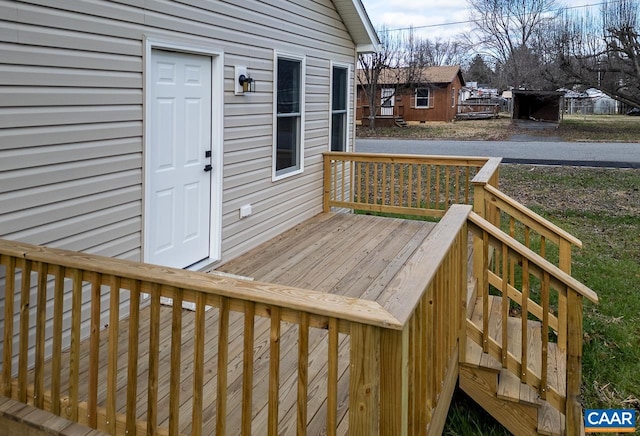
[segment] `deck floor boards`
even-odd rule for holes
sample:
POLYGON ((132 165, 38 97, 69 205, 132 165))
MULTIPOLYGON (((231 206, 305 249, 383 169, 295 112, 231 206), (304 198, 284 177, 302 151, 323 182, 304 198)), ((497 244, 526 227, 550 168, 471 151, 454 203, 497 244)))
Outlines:
MULTIPOLYGON (((248 277, 260 281, 372 300, 376 300, 433 228, 435 223, 360 215, 335 213, 318 215, 218 268, 217 271, 248 277)), ((149 359, 157 359, 159 369, 157 426, 167 428, 169 424, 170 367, 172 331, 172 308, 162 306, 160 312, 160 344, 157 356, 149 356, 150 308, 148 299, 142 302, 138 332, 139 351, 136 414, 138 420, 146 421, 149 367, 149 359)), ((307 428, 309 434, 324 434, 326 430, 328 333, 325 329, 310 328, 309 336, 308 401, 307 428)), ((280 363, 279 434, 295 433, 297 414, 298 326, 281 321, 280 363)), ((255 316, 252 424, 253 434, 263 434, 267 426, 269 387, 270 319, 255 316)), ((227 433, 240 435, 241 417, 244 313, 231 312, 229 319, 228 368, 227 379, 227 433)), ((216 409, 218 338, 218 308, 205 312, 205 353, 203 391, 203 434, 214 434, 216 422, 216 409)), ((180 393, 180 433, 191 433, 192 412, 190 400, 193 394, 194 312, 184 309, 182 315, 180 385, 172 387, 180 393)), ((348 432, 349 336, 340 333, 338 353, 338 435, 348 432)), ((122 414, 126 411, 129 321, 127 317, 119 323, 118 334, 117 410, 122 414)), ((98 406, 106 407, 106 373, 109 345, 109 329, 104 328, 100 333, 98 406)), ((82 342, 80 360, 81 376, 79 389, 81 400, 88 394, 89 340, 82 342)), ((61 377, 62 395, 68 395, 69 371, 69 355, 65 352, 61 377)), ((45 381, 45 390, 50 388, 51 380, 49 376, 45 381)))

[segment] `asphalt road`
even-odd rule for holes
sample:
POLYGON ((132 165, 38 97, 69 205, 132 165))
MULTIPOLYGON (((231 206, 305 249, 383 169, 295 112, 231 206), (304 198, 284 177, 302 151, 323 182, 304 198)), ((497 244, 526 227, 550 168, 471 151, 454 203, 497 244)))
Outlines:
POLYGON ((624 168, 640 168, 640 143, 616 143, 566 142, 535 140, 524 141, 520 140, 502 141, 457 141, 433 140, 378 139, 356 139, 355 151, 360 152, 464 156, 502 157, 504 163, 517 163, 559 165, 590 166, 624 168))

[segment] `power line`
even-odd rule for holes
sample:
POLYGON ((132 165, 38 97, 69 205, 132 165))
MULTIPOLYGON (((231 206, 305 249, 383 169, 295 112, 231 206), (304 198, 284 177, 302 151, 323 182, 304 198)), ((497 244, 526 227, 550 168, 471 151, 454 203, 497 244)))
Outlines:
MULTIPOLYGON (((377 31, 381 33, 386 33, 400 31, 421 29, 441 27, 464 24, 468 24, 477 22, 478 20, 469 19, 471 20, 460 21, 447 23, 434 24, 418 26, 398 28, 394 29, 383 29, 377 31)), ((581 5, 577 6, 565 7, 554 10, 548 12, 559 12, 573 9, 588 8, 596 6, 600 6, 608 2, 603 1, 603 2, 581 5)), ((616 0, 621 1, 623 0, 616 0)))

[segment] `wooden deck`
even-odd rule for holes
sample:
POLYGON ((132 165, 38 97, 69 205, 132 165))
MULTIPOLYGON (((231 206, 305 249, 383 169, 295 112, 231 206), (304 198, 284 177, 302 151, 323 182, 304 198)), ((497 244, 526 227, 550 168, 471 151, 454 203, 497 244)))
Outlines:
POLYGON ((313 290, 373 301, 381 299, 388 284, 404 266, 407 260, 434 227, 435 223, 340 213, 327 213, 318 215, 238 258, 218 268, 218 271, 251 277, 260 281, 313 290))
MULTIPOLYGON (((383 298, 386 287, 434 227, 435 223, 350 214, 334 213, 319 215, 217 269, 223 272, 253 278, 260 281, 372 300, 383 298)), ((311 328, 309 333, 307 434, 325 434, 327 419, 327 371, 328 334, 325 328, 311 328)), ((281 322, 280 342, 279 399, 279 434, 294 434, 297 425, 298 341, 299 325, 281 322)), ((267 318, 256 317, 254 323, 254 344, 251 434, 264 434, 267 425, 269 389, 271 320, 267 318)), ((226 434, 241 434, 242 419, 238 398, 242 396, 243 348, 245 315, 232 310, 229 314, 227 393, 229 408, 226 414, 226 434)), ((202 434, 214 434, 216 427, 216 410, 219 309, 212 308, 206 312, 203 422, 202 434)), ((182 310, 182 342, 179 354, 181 358, 179 432, 185 434, 191 434, 191 397, 193 393, 194 311, 182 310)), ((160 313, 160 331, 157 424, 158 428, 169 428, 170 383, 172 312, 170 307, 162 307, 160 313)), ((138 352, 137 421, 146 421, 149 362, 150 309, 143 301, 138 326, 138 352)), ((348 432, 349 336, 340 334, 338 374, 338 435, 348 432)), ((128 348, 125 344, 130 338, 130 321, 124 318, 119 325, 118 373, 127 374, 128 348)), ((79 398, 86 398, 89 390, 89 340, 81 344, 79 398)), ((109 329, 104 329, 100 336, 100 368, 106 367, 109 356, 109 329)), ((127 388, 126 377, 118 385, 116 408, 119 413, 126 414, 127 388)), ((106 407, 106 376, 99 376, 98 407, 106 407)), ((70 369, 63 367, 61 385, 68 386, 70 369)), ((51 379, 45 379, 45 389, 51 385, 51 379)), ((63 357, 62 361, 68 363, 70 359, 63 357)))

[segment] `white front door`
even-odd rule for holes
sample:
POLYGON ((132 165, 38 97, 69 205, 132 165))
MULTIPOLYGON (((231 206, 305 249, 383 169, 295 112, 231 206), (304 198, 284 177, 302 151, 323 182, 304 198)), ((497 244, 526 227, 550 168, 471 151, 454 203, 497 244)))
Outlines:
POLYGON ((212 105, 212 58, 208 56, 173 52, 152 49, 148 84, 150 115, 146 153, 147 177, 145 216, 145 262, 180 268, 184 268, 208 258, 210 254, 211 199, 212 105))
POLYGON ((394 116, 394 100, 395 88, 382 88, 381 93, 381 116, 394 116))

